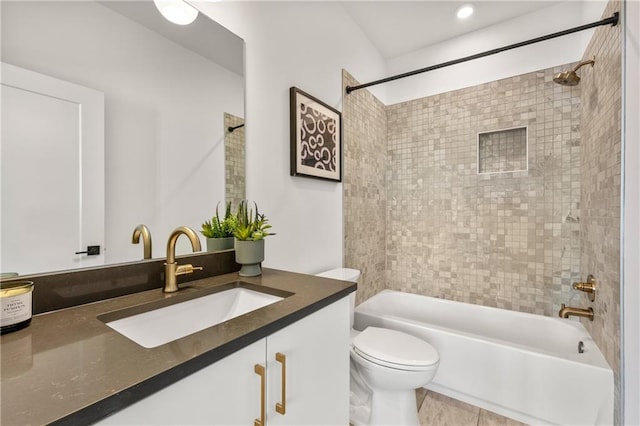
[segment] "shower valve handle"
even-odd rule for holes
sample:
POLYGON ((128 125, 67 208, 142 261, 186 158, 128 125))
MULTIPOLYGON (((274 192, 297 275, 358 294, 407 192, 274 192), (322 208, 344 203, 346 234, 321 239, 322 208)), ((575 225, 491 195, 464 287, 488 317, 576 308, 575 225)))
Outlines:
POLYGON ((591 274, 589 274, 586 282, 577 282, 573 283, 572 287, 577 290, 582 291, 588 294, 591 302, 595 302, 596 286, 596 282, 595 277, 591 274))

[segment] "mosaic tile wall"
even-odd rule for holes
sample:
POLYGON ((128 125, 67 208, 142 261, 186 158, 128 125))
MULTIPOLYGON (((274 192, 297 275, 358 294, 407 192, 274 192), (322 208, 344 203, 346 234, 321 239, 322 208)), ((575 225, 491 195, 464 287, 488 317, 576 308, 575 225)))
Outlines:
POLYGON ((494 173, 520 171, 527 170, 528 166, 527 157, 527 127, 478 134, 478 173, 494 173))
MULTIPOLYGON (((598 292, 594 303, 590 303, 587 297, 580 296, 580 306, 593 306, 595 313, 594 322, 583 321, 614 371, 616 380, 616 424, 619 424, 620 394, 620 264, 621 144, 621 25, 614 27, 598 27, 585 52, 583 59, 595 58, 594 67, 585 66, 578 71, 582 79, 580 83, 583 91, 582 114, 582 145, 581 182, 582 194, 581 214, 582 254, 581 259, 584 280, 589 272, 597 278, 598 292)), ((622 9, 619 1, 611 1, 602 16, 607 17, 622 9)))
POLYGON ((225 112, 224 117, 225 141, 225 197, 227 202, 231 200, 234 211, 241 201, 246 198, 245 163, 245 128, 243 127, 236 129, 232 132, 226 130, 230 127, 234 127, 244 123, 244 119, 225 112))
MULTIPOLYGON (((357 294, 357 304, 385 288, 385 226, 387 201, 385 192, 386 142, 387 125, 384 105, 366 90, 359 90, 343 97, 343 171, 344 251, 344 266, 359 269, 362 273, 357 294)), ((343 87, 359 84, 353 77, 343 70, 343 87)))
POLYGON ((570 301, 572 284, 580 275, 580 87, 568 88, 552 83, 553 74, 571 67, 566 65, 390 106, 386 108, 388 121, 387 214, 387 288, 473 303, 547 315, 557 315, 561 303, 570 301), (527 126, 528 136, 528 171, 478 175, 478 133, 527 126))

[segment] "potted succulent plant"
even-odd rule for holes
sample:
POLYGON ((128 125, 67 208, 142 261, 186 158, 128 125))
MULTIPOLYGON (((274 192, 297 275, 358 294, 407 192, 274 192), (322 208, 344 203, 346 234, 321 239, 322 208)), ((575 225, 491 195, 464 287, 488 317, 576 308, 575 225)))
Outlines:
POLYGON ((264 214, 259 213, 257 205, 255 202, 255 214, 253 209, 248 207, 248 201, 244 200, 239 204, 236 217, 237 222, 234 234, 235 238, 236 262, 242 265, 238 275, 243 276, 256 276, 261 275, 261 263, 264 259, 264 238, 270 235, 276 235, 268 231, 272 228, 264 214))
POLYGON ((205 221, 202 225, 201 233, 207 238, 207 251, 209 252, 232 249, 234 248, 234 233, 237 223, 236 216, 231 213, 231 202, 227 202, 225 212, 224 218, 220 219, 217 204, 215 215, 211 220, 205 221))

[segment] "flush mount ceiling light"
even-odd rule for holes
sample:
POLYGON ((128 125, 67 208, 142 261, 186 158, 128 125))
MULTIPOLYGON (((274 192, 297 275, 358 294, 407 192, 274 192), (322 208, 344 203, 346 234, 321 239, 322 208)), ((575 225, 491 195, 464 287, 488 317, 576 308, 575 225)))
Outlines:
POLYGON ((197 10, 182 0, 154 0, 154 4, 163 16, 165 18, 171 22, 180 25, 187 25, 193 22, 196 18, 198 14, 197 10))
POLYGON ((456 15, 458 19, 466 19, 472 15, 474 11, 474 7, 470 4, 465 4, 457 9, 456 15))

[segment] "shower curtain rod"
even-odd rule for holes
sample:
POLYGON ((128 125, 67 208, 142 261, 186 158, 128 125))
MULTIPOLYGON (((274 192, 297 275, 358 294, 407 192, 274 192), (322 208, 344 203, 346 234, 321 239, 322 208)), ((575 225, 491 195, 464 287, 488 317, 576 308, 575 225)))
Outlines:
POLYGON ((229 126, 228 128, 228 132, 231 133, 235 131, 236 129, 244 127, 245 124, 244 123, 236 126, 229 126))
POLYGON ((619 20, 619 13, 615 12, 611 17, 595 22, 539 37, 525 41, 494 49, 457 59, 420 69, 385 78, 367 83, 353 86, 347 86, 346 89, 347 94, 360 89, 392 81, 445 67, 484 57, 517 48, 544 41, 566 35, 600 26, 607 25, 616 26, 619 20))

